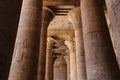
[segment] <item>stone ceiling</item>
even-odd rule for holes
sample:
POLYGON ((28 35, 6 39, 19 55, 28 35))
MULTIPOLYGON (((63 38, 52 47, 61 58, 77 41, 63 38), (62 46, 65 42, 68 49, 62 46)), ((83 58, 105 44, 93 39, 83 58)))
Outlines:
POLYGON ((68 6, 75 5, 75 6, 79 5, 79 0, 44 0, 43 3, 45 6, 53 6, 66 5, 70 5, 68 6))
POLYGON ((53 12, 57 15, 66 15, 68 11, 76 6, 79 6, 79 2, 80 4, 79 0, 44 0, 43 3, 43 5, 48 7, 53 10, 53 12))
POLYGON ((73 30, 72 24, 67 20, 67 16, 66 16, 69 11, 70 10, 76 6, 79 6, 79 0, 44 0, 43 5, 48 7, 49 8, 54 12, 56 16, 54 18, 51 22, 48 28, 49 29, 48 32, 48 36, 52 36, 53 35, 63 39, 68 38, 66 39, 70 38, 71 37, 69 36, 74 37, 70 35, 74 35, 73 30), (67 30, 70 29, 72 30, 67 30), (65 34, 60 34, 63 33, 65 34))
POLYGON ((52 20, 49 26, 48 29, 73 29, 73 27, 71 23, 67 20, 67 16, 58 16, 54 17, 53 22, 52 20))
MULTIPOLYGON (((56 15, 49 25, 48 30, 49 28, 49 33, 48 34, 50 33, 51 36, 52 34, 55 35, 54 33, 50 32, 50 31, 54 30, 55 34, 56 32, 57 34, 58 37, 59 36, 61 35, 58 35, 59 34, 63 33, 61 32, 65 33, 64 29, 66 29, 67 32, 68 29, 72 29, 69 31, 73 30, 73 31, 68 33, 73 33, 74 29, 73 28, 71 23, 67 20, 67 16, 66 16, 69 11, 70 10, 75 7, 80 6, 80 0, 44 0, 43 2, 43 6, 46 6, 52 10, 55 14, 56 15), (55 30, 53 29, 57 29, 55 30)), ((69 36, 69 34, 64 34, 67 36, 65 37, 69 36)))

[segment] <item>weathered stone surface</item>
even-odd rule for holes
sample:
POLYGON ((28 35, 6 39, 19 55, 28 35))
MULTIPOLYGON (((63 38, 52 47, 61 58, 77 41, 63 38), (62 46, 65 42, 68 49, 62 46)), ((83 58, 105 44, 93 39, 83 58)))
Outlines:
POLYGON ((68 47, 70 56, 70 80, 77 80, 77 72, 76 59, 76 55, 74 43, 72 40, 66 40, 65 43, 66 46, 68 47))
POLYGON ((54 79, 56 80, 60 80, 65 79, 66 80, 70 80, 70 60, 68 48, 64 43, 64 41, 62 38, 61 40, 59 39, 55 42, 57 43, 53 46, 56 48, 53 49, 54 55, 53 54, 54 58, 54 68, 56 71, 54 71, 54 79), (58 63, 62 64, 61 65, 61 67, 59 67, 55 68, 55 65, 58 63), (63 61, 65 65, 62 65, 63 61), (59 75, 61 75, 62 78, 61 79, 59 75), (62 67, 63 69, 65 71, 62 71, 62 67), (66 64, 66 69, 65 67, 66 64), (62 57, 63 55, 63 59, 62 57), (65 63, 64 61, 65 59, 65 63), (57 73, 58 71, 58 74, 57 73), (58 79, 57 77, 58 76, 58 79))
POLYGON ((73 29, 73 28, 72 24, 68 21, 66 16, 55 16, 53 20, 53 22, 52 20, 48 28, 49 29, 73 29))
POLYGON ((68 52, 67 55, 64 56, 64 58, 67 64, 67 80, 70 80, 70 56, 68 52))
POLYGON ((77 71, 77 80, 87 80, 86 71, 85 56, 84 51, 83 36, 82 26, 81 15, 80 7, 76 7, 78 8, 75 8, 69 12, 67 16, 68 16, 68 20, 72 23, 75 31, 75 41, 76 45, 75 43, 76 47, 76 57, 77 71))
POLYGON ((50 22, 53 18, 55 15, 54 14, 49 8, 45 7, 44 6, 43 10, 42 14, 43 12, 42 17, 42 23, 41 34, 40 38, 41 36, 40 44, 40 48, 39 57, 38 70, 38 75, 37 80, 45 80, 45 73, 46 59, 46 52, 47 38, 47 29, 50 22))
POLYGON ((18 23, 20 12, 22 1, 22 0, 17 1, 15 0, 0 0, 0 80, 8 80, 8 76, 11 62, 12 58, 13 51, 14 47, 15 39, 17 31, 18 23))
POLYGON ((53 38, 48 37, 47 48, 46 61, 46 69, 45 80, 53 80, 53 51, 52 50, 55 43, 56 43, 53 38))
POLYGON ((69 39, 73 38, 74 40, 74 29, 49 29, 48 32, 48 36, 56 36, 63 40, 69 39))
POLYGON ((105 19, 104 13, 101 4, 100 0, 81 0, 81 13, 82 17, 83 33, 84 38, 85 52, 85 56, 87 72, 87 79, 90 80, 120 80, 119 77, 119 70, 116 61, 115 56, 109 34, 107 25, 105 19))
POLYGON ((20 19, 18 30, 15 46, 14 51, 13 58, 12 62, 9 76, 8 80, 36 80, 37 78, 37 71, 38 61, 39 47, 40 37, 39 33, 40 34, 41 21, 42 3, 41 5, 42 1, 43 0, 24 0, 23 2, 21 14, 20 19))
POLYGON ((53 69, 54 73, 54 75, 53 73, 54 77, 53 80, 67 80, 67 65, 63 56, 64 55, 58 55, 57 58, 54 63, 54 71, 53 69))
POLYGON ((120 69, 120 48, 119 50, 120 46, 120 36, 119 38, 120 32, 120 0, 105 0, 106 2, 108 13, 110 20, 110 26, 112 34, 113 40, 115 42, 113 42, 115 45, 114 44, 115 48, 114 46, 116 53, 117 58, 119 66, 120 69))

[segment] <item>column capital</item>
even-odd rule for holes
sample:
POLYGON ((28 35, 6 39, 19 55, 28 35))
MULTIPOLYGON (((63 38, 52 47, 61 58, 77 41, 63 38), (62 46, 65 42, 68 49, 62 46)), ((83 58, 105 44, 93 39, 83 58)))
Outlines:
POLYGON ((47 40, 47 42, 52 42, 56 43, 58 41, 50 37, 48 37, 47 40))
POLYGON ((56 42, 56 40, 50 37, 48 37, 47 40, 47 47, 48 49, 52 49, 53 46, 56 42))
POLYGON ((42 20, 42 24, 47 25, 44 27, 48 27, 49 24, 55 16, 54 12, 50 9, 46 7, 43 7, 42 20))
POLYGON ((81 21, 81 14, 80 7, 81 6, 77 7, 69 11, 69 13, 67 15, 68 19, 73 25, 74 29, 80 28, 81 24, 82 24, 81 21))
MULTIPOLYGON (((73 47, 72 48, 75 46, 74 45, 74 41, 70 40, 65 40, 65 42, 64 42, 67 47, 69 48, 73 47)), ((70 49, 70 50, 71 50, 72 49, 70 49)))

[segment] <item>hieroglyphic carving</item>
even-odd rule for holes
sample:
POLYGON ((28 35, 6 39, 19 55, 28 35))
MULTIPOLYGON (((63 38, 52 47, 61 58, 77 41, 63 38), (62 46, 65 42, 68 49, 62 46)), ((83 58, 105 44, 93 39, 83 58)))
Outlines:
POLYGON ((117 18, 117 17, 120 13, 120 0, 116 0, 111 6, 114 12, 114 16, 117 18))
MULTIPOLYGON (((36 47, 32 45, 31 47, 30 42, 27 38, 26 40, 25 40, 22 42, 16 41, 16 43, 14 51, 13 58, 17 60, 19 62, 23 60, 24 59, 26 59, 31 58, 32 59, 34 57, 36 56, 31 55, 33 56, 29 55, 26 54, 31 53, 30 47, 33 51, 36 51, 36 47), (19 52, 20 52, 22 51, 22 53, 20 55, 19 52)), ((33 60, 31 60, 31 61, 32 61, 33 60)))

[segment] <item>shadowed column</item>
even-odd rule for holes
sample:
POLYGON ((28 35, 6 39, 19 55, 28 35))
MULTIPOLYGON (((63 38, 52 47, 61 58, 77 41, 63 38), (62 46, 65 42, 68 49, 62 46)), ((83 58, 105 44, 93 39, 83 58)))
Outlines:
POLYGON ((39 51, 40 33, 41 21, 42 3, 41 5, 42 1, 43 0, 23 0, 22 10, 21 13, 19 25, 18 30, 15 46, 14 51, 11 67, 10 71, 9 78, 8 80, 36 80, 37 78, 37 73, 38 59, 39 51))
POLYGON ((53 51, 52 50, 55 43, 55 40, 54 39, 49 37, 48 40, 47 44, 47 48, 46 61, 46 67, 45 80, 53 80, 53 51))
POLYGON ((8 80, 9 71, 12 58, 14 48, 15 40, 17 32, 18 25, 20 12, 21 8, 22 0, 17 1, 15 0, 0 0, 0 80, 8 80))
POLYGON ((70 80, 70 57, 68 52, 68 55, 64 56, 64 58, 67 64, 67 80, 70 80))
POLYGON ((119 70, 116 62, 115 53, 114 53, 111 41, 108 30, 107 24, 105 18, 104 13, 101 2, 100 1, 102 0, 81 0, 81 10, 83 30, 84 41, 85 49, 85 56, 87 72, 87 79, 90 80, 120 80, 119 77, 119 70))
POLYGON ((113 42, 115 45, 114 44, 115 48, 114 46, 116 53, 117 59, 119 67, 120 70, 120 36, 119 38, 120 34, 120 0, 104 0, 106 1, 107 9, 110 20, 110 26, 113 39, 113 42))
POLYGON ((45 80, 45 73, 46 59, 46 47, 47 43, 46 45, 47 41, 47 29, 50 22, 53 18, 55 15, 54 14, 49 8, 45 7, 44 6, 43 10, 42 14, 43 12, 42 17, 42 23, 41 34, 40 47, 39 59, 38 70, 38 75, 37 80, 45 80))
POLYGON ((74 42, 69 40, 66 40, 65 43, 66 46, 68 47, 70 56, 70 80, 77 80, 77 72, 76 59, 76 55, 74 47, 74 42))
POLYGON ((56 59, 55 60, 54 65, 53 69, 54 67, 54 74, 53 72, 54 76, 53 80, 67 80, 67 66, 66 62, 64 58, 64 54, 63 56, 60 52, 59 56, 58 54, 56 59))
POLYGON ((76 50, 76 56, 77 70, 77 80, 87 80, 86 74, 85 59, 84 49, 83 38, 82 25, 81 18, 81 14, 80 7, 76 7, 78 8, 75 8, 68 13, 68 19, 73 25, 75 32, 75 36, 76 50))

